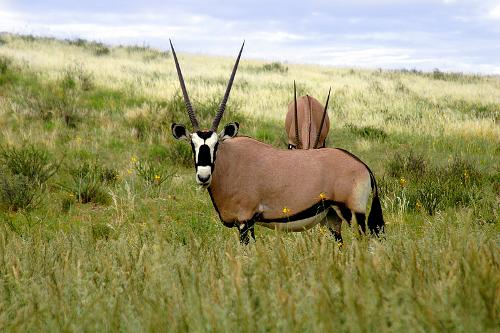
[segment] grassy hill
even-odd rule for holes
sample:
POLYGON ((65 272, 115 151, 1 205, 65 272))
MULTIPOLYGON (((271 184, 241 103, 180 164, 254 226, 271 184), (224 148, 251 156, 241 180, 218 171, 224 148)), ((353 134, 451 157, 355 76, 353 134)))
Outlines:
MULTIPOLYGON (((297 331, 436 331, 496 332, 500 324, 500 77, 438 72, 366 70, 272 63, 242 59, 223 122, 240 121, 240 133, 285 148, 284 117, 293 95, 293 80, 297 80, 299 94, 310 94, 324 102, 329 86, 333 87, 329 110, 331 125, 327 145, 349 149, 372 167, 382 192, 382 204, 387 223, 387 237, 381 241, 358 236, 354 229, 344 226, 344 248, 340 251, 327 231, 319 227, 303 233, 278 233, 257 227, 257 242, 247 247, 239 245, 236 230, 226 229, 218 219, 207 192, 196 187, 189 145, 172 140, 170 122, 189 123, 170 53, 137 46, 112 47, 94 42, 0 34, 0 331, 297 331)), ((180 60, 190 95, 203 126, 209 126, 224 90, 234 59, 180 53, 180 60)))

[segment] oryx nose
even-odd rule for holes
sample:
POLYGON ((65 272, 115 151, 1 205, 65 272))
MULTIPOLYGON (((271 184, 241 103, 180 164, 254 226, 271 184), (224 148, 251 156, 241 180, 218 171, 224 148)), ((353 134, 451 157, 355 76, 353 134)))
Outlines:
POLYGON ((198 174, 197 177, 198 178, 200 182, 204 183, 208 182, 208 181, 210 177, 210 175, 206 176, 203 176, 198 174))

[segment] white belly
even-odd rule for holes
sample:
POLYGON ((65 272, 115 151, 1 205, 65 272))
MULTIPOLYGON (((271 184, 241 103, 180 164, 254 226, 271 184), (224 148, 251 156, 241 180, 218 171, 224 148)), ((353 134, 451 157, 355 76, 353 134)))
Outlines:
POLYGON ((256 224, 272 229, 283 231, 289 231, 298 232, 310 229, 321 221, 326 217, 327 209, 319 214, 305 219, 295 221, 285 222, 261 222, 257 221, 256 224))

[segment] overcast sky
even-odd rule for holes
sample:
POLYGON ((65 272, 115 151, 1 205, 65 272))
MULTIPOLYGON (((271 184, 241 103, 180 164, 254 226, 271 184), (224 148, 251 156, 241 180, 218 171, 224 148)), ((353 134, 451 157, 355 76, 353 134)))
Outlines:
POLYGON ((228 55, 235 56, 244 38, 246 42, 244 57, 300 63, 313 63, 340 66, 378 68, 401 68, 427 70, 438 68, 442 70, 500 74, 500 0, 421 0, 277 1, 268 0, 232 1, 172 1, 168 0, 118 1, 90 0, 82 1, 60 0, 0 0, 0 31, 67 38, 83 38, 113 44, 141 44, 168 50, 168 39, 172 38, 178 52, 228 55))

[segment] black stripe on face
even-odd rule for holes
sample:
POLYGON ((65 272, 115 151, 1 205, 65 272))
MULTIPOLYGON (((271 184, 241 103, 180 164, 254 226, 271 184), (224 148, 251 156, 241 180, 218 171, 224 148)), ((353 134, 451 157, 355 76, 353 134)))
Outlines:
POLYGON ((208 145, 204 144, 199 147, 198 157, 198 161, 197 166, 211 166, 212 164, 211 153, 210 148, 208 145))

